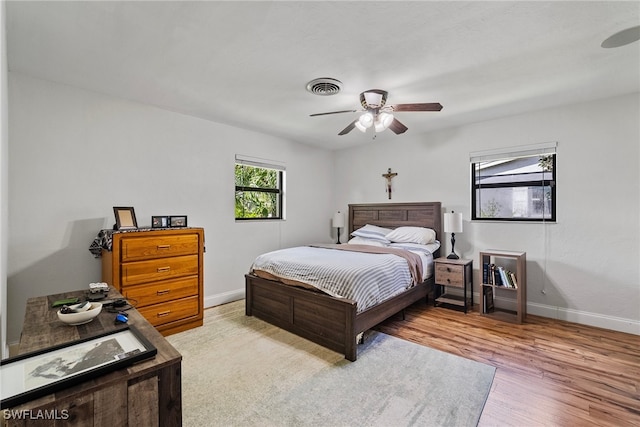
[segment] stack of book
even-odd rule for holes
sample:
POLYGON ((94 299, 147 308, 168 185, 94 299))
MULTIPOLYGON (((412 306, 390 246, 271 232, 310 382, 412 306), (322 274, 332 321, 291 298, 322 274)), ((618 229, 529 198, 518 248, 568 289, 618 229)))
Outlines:
POLYGON ((500 266, 497 266, 492 263, 483 263, 483 284, 501 287, 514 288, 514 289, 518 288, 517 279, 515 273, 500 266))

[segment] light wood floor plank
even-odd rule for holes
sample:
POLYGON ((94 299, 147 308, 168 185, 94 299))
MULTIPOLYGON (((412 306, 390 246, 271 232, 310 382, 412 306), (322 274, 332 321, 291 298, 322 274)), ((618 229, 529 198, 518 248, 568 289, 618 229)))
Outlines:
POLYGON ((522 326, 482 316, 476 311, 466 313, 441 307, 433 307, 420 302, 406 309, 404 321, 399 314, 380 324, 376 329, 388 334, 497 367, 496 374, 479 426, 640 426, 640 336, 529 315, 522 326))

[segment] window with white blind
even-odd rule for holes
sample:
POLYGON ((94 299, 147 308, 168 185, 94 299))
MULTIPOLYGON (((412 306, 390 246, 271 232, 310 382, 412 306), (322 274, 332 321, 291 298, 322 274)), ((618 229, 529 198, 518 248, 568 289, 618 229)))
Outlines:
POLYGON ((556 221, 556 148, 557 144, 554 142, 513 148, 470 153, 472 198, 472 220, 529 221, 556 221))
POLYGON ((236 155, 235 166, 235 220, 265 220, 284 219, 284 195, 286 171, 284 165, 271 161, 236 155))

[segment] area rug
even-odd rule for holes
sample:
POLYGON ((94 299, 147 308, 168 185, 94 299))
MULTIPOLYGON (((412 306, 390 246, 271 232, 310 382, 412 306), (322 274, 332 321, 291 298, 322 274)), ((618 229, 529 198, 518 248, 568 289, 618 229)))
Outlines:
POLYGON ((478 422, 492 383, 495 371, 493 367, 373 331, 367 333, 363 344, 358 346, 358 360, 350 363, 341 355, 255 318, 244 316, 244 300, 205 310, 204 326, 170 336, 169 340, 182 355, 183 426, 198 426, 475 426, 478 422))

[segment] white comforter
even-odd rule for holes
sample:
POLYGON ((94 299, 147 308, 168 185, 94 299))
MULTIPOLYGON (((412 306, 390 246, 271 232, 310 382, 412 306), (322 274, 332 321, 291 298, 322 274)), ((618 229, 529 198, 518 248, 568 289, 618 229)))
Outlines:
MULTIPOLYGON (((408 264, 404 258, 390 254, 373 254, 304 246, 278 250, 258 256, 251 267, 251 271, 260 270, 281 278, 305 283, 323 291, 331 296, 351 299, 357 302, 357 311, 360 312, 400 293, 413 286, 412 279, 408 264)), ((431 276, 433 269, 433 258, 429 252, 413 252, 419 254, 423 264, 423 280, 431 276)))

